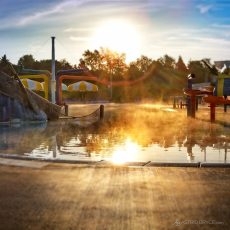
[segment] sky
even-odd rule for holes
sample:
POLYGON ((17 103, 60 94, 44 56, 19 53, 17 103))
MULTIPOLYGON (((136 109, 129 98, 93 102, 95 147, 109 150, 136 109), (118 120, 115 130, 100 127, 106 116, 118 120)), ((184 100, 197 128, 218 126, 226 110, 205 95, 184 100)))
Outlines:
POLYGON ((78 64, 83 52, 87 50, 93 51, 101 47, 110 49, 119 53, 126 53, 126 59, 127 63, 135 60, 143 55, 156 60, 166 54, 177 60, 180 55, 186 63, 191 60, 200 60, 208 57, 211 61, 230 60, 230 0, 109 0, 6 0, 1 0, 0 5, 0 58, 4 55, 15 65, 23 55, 31 54, 37 60, 51 59, 51 37, 55 36, 55 54, 56 60, 66 59, 71 65, 78 64))

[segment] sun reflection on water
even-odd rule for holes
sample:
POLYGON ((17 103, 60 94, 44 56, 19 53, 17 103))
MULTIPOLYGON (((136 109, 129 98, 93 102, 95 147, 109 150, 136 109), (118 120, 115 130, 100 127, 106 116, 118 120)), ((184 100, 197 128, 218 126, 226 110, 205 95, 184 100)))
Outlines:
POLYGON ((140 145, 139 145, 131 139, 129 138, 128 138, 124 141, 125 142, 119 145, 116 145, 113 150, 112 153, 111 161, 115 164, 122 164, 127 162, 131 162, 135 161, 136 158, 138 153, 140 153, 140 149, 141 149, 140 145))

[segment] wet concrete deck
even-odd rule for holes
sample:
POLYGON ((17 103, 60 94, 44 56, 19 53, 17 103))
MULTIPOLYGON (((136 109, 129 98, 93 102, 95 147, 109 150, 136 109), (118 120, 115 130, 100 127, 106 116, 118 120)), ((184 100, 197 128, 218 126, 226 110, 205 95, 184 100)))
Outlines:
POLYGON ((130 167, 94 165, 50 163, 14 161, 0 160, 0 203, 0 229, 78 229, 84 229, 88 230, 95 229, 135 230, 160 229, 230 229, 230 168, 207 168, 185 167, 130 167))

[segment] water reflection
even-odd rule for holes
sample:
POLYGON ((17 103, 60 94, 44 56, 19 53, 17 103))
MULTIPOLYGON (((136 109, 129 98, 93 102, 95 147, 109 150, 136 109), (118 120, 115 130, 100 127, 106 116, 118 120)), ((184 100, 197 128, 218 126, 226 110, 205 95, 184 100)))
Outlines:
POLYGON ((193 120, 187 118, 185 112, 181 111, 168 110, 151 107, 137 107, 112 108, 110 106, 105 114, 105 120, 86 125, 82 125, 73 120, 53 122, 45 124, 22 127, 14 127, 0 126, 0 152, 2 156, 17 156, 33 158, 66 160, 81 161, 111 161, 115 163, 132 162, 208 162, 229 163, 228 155, 228 151, 230 147, 230 129, 222 125, 209 123, 200 119, 193 120))

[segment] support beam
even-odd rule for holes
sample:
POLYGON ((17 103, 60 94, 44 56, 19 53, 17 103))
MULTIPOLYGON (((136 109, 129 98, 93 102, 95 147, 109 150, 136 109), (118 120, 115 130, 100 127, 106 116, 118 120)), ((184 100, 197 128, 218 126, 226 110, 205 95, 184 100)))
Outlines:
POLYGON ((216 105, 214 103, 210 103, 210 120, 211 122, 215 122, 215 109, 216 105))

